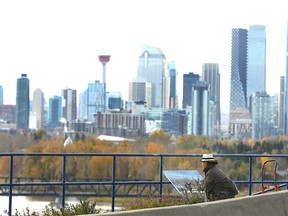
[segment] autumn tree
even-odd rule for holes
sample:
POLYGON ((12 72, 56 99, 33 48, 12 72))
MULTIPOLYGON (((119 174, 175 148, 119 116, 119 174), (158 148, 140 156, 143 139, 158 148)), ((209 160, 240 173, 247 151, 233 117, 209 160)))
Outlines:
POLYGON ((150 135, 150 137, 152 141, 153 142, 162 144, 166 144, 170 143, 170 140, 171 134, 167 133, 164 132, 163 128, 161 128, 158 130, 153 131, 150 135))

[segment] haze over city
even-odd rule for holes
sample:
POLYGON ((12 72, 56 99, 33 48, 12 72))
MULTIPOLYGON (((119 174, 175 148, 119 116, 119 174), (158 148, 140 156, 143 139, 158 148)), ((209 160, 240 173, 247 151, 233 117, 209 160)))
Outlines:
POLYGON ((136 74, 138 61, 143 44, 161 48, 168 61, 175 61, 177 76, 178 103, 181 107, 183 74, 190 72, 201 74, 202 63, 219 63, 221 78, 221 104, 222 112, 228 111, 229 101, 231 38, 231 29, 240 27, 248 29, 249 25, 259 24, 266 25, 267 39, 267 71, 266 90, 271 96, 279 92, 279 84, 280 76, 285 76, 286 39, 287 21, 288 17, 285 1, 231 1, 227 0, 213 1, 170 0, 166 1, 134 1, 130 0, 118 1, 47 1, 0 1, 0 55, 1 61, 0 65, 1 77, 0 84, 4 88, 4 104, 16 104, 16 80, 25 72, 30 80, 30 96, 36 88, 40 88, 44 93, 46 100, 55 95, 61 95, 61 90, 67 87, 75 89, 80 93, 91 83, 97 80, 102 80, 102 66, 98 59, 99 54, 111 54, 111 59, 107 66, 107 91, 121 91, 123 99, 127 99, 128 89, 128 84, 136 74))

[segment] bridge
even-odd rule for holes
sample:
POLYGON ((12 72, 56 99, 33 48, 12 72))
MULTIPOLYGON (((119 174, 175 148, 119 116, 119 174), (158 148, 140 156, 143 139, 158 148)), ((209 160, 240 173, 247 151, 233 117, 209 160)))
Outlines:
MULTIPOLYGON (((0 191, 1 195, 9 195, 9 201, 8 212, 12 212, 12 200, 13 196, 22 195, 22 196, 26 195, 43 196, 61 194, 61 203, 63 208, 65 205, 65 198, 68 196, 85 196, 96 196, 96 194, 100 196, 111 196, 111 211, 114 212, 115 206, 115 197, 124 196, 123 197, 149 194, 149 195, 153 194, 158 196, 162 196, 166 185, 170 183, 163 178, 163 173, 164 169, 163 160, 170 157, 193 158, 201 158, 203 154, 118 154, 108 153, 104 154, 98 153, 1 153, 0 157, 9 157, 9 176, 2 182, 0 182, 0 191), (52 182, 41 180, 34 182, 35 179, 32 178, 24 180, 13 176, 14 160, 15 157, 43 157, 45 156, 62 157, 62 171, 61 180, 52 182), (107 181, 97 181, 96 179, 89 181, 85 180, 85 179, 78 182, 70 179, 68 181, 66 169, 67 165, 67 157, 91 157, 95 156, 100 157, 112 157, 112 177, 107 181), (159 166, 156 167, 159 171, 158 179, 153 181, 129 179, 125 181, 116 178, 116 158, 121 157, 154 157, 159 159, 159 166)), ((255 164, 255 158, 263 157, 268 158, 287 158, 288 154, 214 154, 215 157, 235 158, 248 161, 249 173, 247 180, 234 180, 236 184, 243 184, 248 186, 248 195, 252 196, 252 185, 262 185, 264 180, 253 180, 252 176, 253 170, 253 160, 255 164)), ((284 186, 288 184, 288 180, 276 181, 284 186)), ((271 180, 267 180, 265 183, 273 184, 275 182, 271 180)))

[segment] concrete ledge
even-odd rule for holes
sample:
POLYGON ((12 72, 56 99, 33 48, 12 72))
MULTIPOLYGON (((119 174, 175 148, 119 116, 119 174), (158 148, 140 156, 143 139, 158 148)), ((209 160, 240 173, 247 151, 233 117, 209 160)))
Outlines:
POLYGON ((172 216, 179 215, 184 216, 188 215, 199 216, 241 216, 245 215, 262 216, 288 216, 288 191, 280 191, 278 192, 271 192, 266 194, 260 195, 243 197, 226 200, 211 202, 202 203, 191 205, 176 206, 170 207, 155 208, 139 210, 125 211, 109 213, 101 214, 96 215, 103 215, 110 216, 108 215, 139 216, 149 216, 153 215, 162 216, 172 216))

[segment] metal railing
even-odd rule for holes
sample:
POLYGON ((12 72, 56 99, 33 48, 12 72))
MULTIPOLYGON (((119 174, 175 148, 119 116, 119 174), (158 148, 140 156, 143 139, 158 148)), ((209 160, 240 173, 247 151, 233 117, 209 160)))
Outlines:
MULTIPOLYGON (((12 207, 13 187, 20 186, 50 186, 52 185, 57 186, 61 186, 62 190, 61 195, 61 203, 62 207, 65 207, 65 196, 66 186, 75 185, 109 185, 112 187, 111 194, 111 211, 114 212, 115 208, 115 199, 116 193, 115 189, 116 185, 141 184, 155 184, 159 185, 159 196, 162 196, 163 192, 163 184, 169 184, 169 182, 163 180, 163 162, 164 158, 176 157, 197 158, 201 158, 203 154, 124 154, 102 153, 1 153, 0 157, 10 157, 9 178, 9 183, 0 184, 0 186, 4 186, 9 188, 9 201, 8 212, 11 213, 12 211, 12 207), (62 180, 57 182, 31 182, 25 183, 13 182, 13 173, 14 157, 26 157, 28 156, 35 157, 51 156, 62 157, 62 180), (94 156, 107 157, 107 156, 112 157, 112 176, 111 181, 99 182, 70 182, 66 181, 66 173, 67 157, 90 157, 94 156), (159 158, 159 180, 155 181, 117 181, 116 176, 116 159, 120 157, 154 157, 159 158)), ((252 184, 260 184, 264 182, 260 180, 252 180, 253 168, 253 159, 262 157, 273 158, 287 158, 288 154, 219 154, 214 154, 214 157, 233 158, 248 158, 249 162, 249 173, 248 180, 234 180, 236 184, 248 184, 248 191, 249 195, 252 195, 252 184)), ((277 181, 282 184, 281 187, 285 185, 287 189, 288 180, 277 181)), ((267 183, 274 183, 274 181, 264 181, 267 183)))

